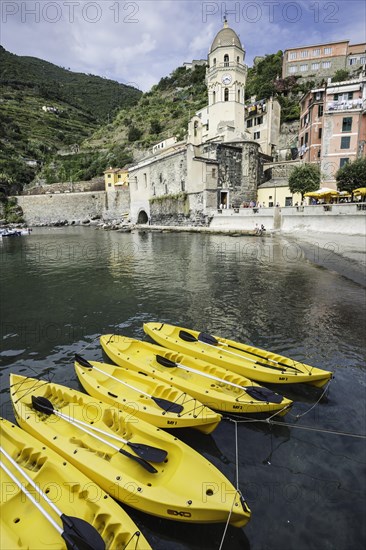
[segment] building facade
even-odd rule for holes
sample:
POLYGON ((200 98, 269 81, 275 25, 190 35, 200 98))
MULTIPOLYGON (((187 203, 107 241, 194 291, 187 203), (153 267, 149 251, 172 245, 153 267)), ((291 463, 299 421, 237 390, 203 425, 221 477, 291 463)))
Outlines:
POLYGON ((104 172, 105 191, 113 191, 117 188, 123 186, 128 186, 128 171, 126 168, 120 169, 122 168, 113 168, 111 167, 104 172))
POLYGON ((333 76, 337 70, 346 69, 352 72, 358 69, 366 62, 365 57, 366 43, 350 45, 348 40, 341 41, 297 47, 285 50, 283 59, 282 74, 282 79, 291 76, 298 76, 309 79, 319 80, 333 76))
POLYGON ((364 72, 358 79, 329 84, 325 92, 325 97, 321 160, 321 168, 323 183, 336 185, 335 177, 337 170, 347 163, 366 156, 366 76, 364 72))
POLYGON ((306 162, 315 162, 320 163, 323 126, 323 124, 325 88, 320 88, 309 91, 303 98, 300 103, 301 112, 300 117, 299 142, 298 152, 299 158, 306 162))
POLYGON ((299 157, 305 162, 319 163, 323 184, 336 188, 336 173, 344 164, 355 160, 366 155, 366 73, 361 73, 358 78, 341 82, 328 82, 327 86, 309 91, 301 100, 301 107, 299 141, 299 157))
POLYGON ((247 68, 244 63, 245 51, 238 36, 225 19, 223 27, 217 34, 209 50, 206 77, 208 92, 208 104, 191 118, 188 126, 187 139, 178 143, 173 137, 155 146, 152 153, 128 169, 131 203, 131 219, 138 222, 163 223, 168 221, 170 215, 165 205, 178 204, 179 223, 184 223, 184 215, 188 224, 197 223, 202 224, 220 207, 239 206, 242 202, 256 199, 261 163, 260 145, 246 129, 245 120, 245 89, 247 68))
POLYGON ((279 143, 281 108, 278 100, 271 97, 272 98, 256 101, 255 98, 246 105, 246 128, 253 140, 259 144, 262 152, 266 155, 272 156, 275 154, 275 150, 279 143))

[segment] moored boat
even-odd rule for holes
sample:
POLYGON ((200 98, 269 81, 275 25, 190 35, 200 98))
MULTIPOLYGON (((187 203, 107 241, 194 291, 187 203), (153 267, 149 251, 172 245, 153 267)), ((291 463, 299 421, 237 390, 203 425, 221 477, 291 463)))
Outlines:
POLYGON ((280 355, 224 338, 164 323, 146 323, 143 330, 157 343, 168 348, 214 364, 225 368, 259 382, 278 384, 305 383, 318 387, 322 387, 332 378, 332 373, 280 355))
POLYGON ((0 547, 4 549, 19 550, 66 549, 67 536, 72 537, 73 525, 85 535, 81 548, 97 548, 113 550, 149 550, 150 545, 135 524, 123 509, 98 486, 57 453, 26 432, 5 419, 0 418, 1 499, 0 504, 0 547), (66 535, 61 535, 58 526, 66 535), (59 516, 58 510, 65 516, 59 516))
POLYGON ((183 391, 185 390, 211 408, 228 413, 277 413, 281 416, 287 412, 293 402, 280 395, 244 377, 201 360, 196 360, 189 356, 177 353, 163 347, 119 335, 104 335, 99 339, 106 354, 126 372, 133 370, 155 378, 171 384, 183 391))
POLYGON ((191 427, 207 434, 212 432, 217 426, 221 419, 221 415, 213 411, 183 390, 175 388, 171 385, 156 378, 101 362, 87 361, 80 356, 76 356, 75 369, 79 380, 89 395, 114 405, 121 409, 158 427, 167 428, 186 428, 191 427))
POLYGON ((144 512, 167 519, 171 519, 188 523, 213 523, 228 522, 235 527, 242 527, 249 521, 251 513, 241 494, 215 466, 190 447, 168 433, 131 415, 75 390, 58 385, 13 374, 10 378, 10 389, 14 411, 18 422, 22 427, 61 454, 65 459, 70 461, 116 499, 144 512))

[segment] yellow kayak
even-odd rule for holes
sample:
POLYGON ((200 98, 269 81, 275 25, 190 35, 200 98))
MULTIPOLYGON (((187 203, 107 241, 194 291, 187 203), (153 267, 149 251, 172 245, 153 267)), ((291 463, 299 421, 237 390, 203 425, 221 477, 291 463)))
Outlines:
POLYGON ((80 356, 76 356, 75 369, 80 382, 89 395, 114 405, 119 408, 158 427, 167 428, 186 428, 191 427, 207 434, 211 433, 217 426, 221 419, 221 415, 211 410, 189 394, 183 389, 182 391, 153 377, 129 370, 125 370, 113 365, 97 362, 88 362, 80 356))
POLYGON ((217 523, 229 521, 232 526, 242 527, 249 521, 251 513, 242 496, 219 470, 198 453, 172 435, 131 415, 75 390, 60 385, 12 374, 10 378, 10 387, 13 406, 18 423, 31 434, 50 446, 82 471, 103 489, 116 499, 148 514, 189 523, 217 523))
POLYGON ((5 419, 0 418, 0 440, 1 450, 0 489, 1 493, 0 510, 0 548, 7 550, 39 550, 46 549, 63 550, 67 548, 66 541, 68 536, 72 536, 73 528, 86 529, 84 542, 89 543, 91 548, 97 548, 115 550, 149 550, 150 545, 124 510, 99 487, 71 464, 54 451, 26 432, 5 419))
MULTIPOLYGON (((177 353, 160 346, 118 335, 104 335, 99 339, 105 352, 115 364, 123 367, 121 377, 132 370, 143 373, 150 378, 158 379, 173 385, 183 391, 187 391, 206 405, 214 409, 230 413, 277 413, 283 416, 289 409, 293 402, 280 395, 224 368, 177 353)), ((119 371, 117 366, 115 372, 119 371)))
POLYGON ((146 323, 143 330, 157 343, 168 348, 214 364, 225 368, 259 382, 278 384, 306 383, 318 387, 322 387, 332 378, 332 373, 291 359, 268 351, 209 334, 163 323, 146 323))

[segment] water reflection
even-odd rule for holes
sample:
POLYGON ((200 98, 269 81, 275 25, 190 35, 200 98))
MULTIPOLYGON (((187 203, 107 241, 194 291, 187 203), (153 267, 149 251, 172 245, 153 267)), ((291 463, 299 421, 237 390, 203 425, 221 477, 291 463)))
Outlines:
MULTIPOLYGON (((240 487, 250 504, 254 516, 244 531, 229 528, 223 549, 245 548, 279 550, 287 546, 318 550, 320 541, 327 541, 328 547, 343 550, 363 548, 366 538, 363 531, 365 440, 324 433, 322 429, 358 434, 365 433, 365 346, 364 289, 333 272, 320 268, 304 258, 300 247, 277 237, 262 239, 194 234, 144 233, 121 234, 81 228, 54 230, 38 229, 28 238, 4 242, 1 246, 1 303, 2 307, 0 369, 1 391, 1 414, 12 419, 8 388, 8 376, 11 371, 48 379, 80 389, 73 367, 73 354, 82 352, 88 359, 102 360, 98 337, 101 333, 114 332, 137 338, 144 338, 142 322, 161 321, 207 331, 285 354, 336 373, 326 398, 313 408, 319 396, 314 388, 299 387, 278 390, 296 400, 293 408, 284 420, 286 424, 296 423, 310 426, 319 431, 307 432, 289 427, 247 423, 238 425, 238 458, 235 452, 234 426, 224 420, 210 438, 194 432, 182 433, 183 438, 235 481, 237 460, 240 487)), ((224 526, 185 526, 152 518, 132 511, 154 548, 165 550, 218 549, 224 526)))

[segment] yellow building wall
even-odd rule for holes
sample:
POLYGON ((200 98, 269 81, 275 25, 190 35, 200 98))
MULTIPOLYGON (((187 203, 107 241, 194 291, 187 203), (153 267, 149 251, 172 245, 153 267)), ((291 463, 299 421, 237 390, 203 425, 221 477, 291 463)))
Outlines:
POLYGON ((286 207, 286 198, 292 197, 292 205, 295 205, 296 203, 301 204, 301 194, 299 193, 292 194, 288 187, 276 187, 270 188, 258 189, 257 196, 257 204, 261 204, 267 208, 272 201, 274 207, 277 203, 281 207, 286 207))
POLYGON ((105 186, 105 190, 108 191, 114 190, 116 185, 119 186, 128 186, 128 170, 120 170, 118 171, 108 171, 104 173, 105 186))

